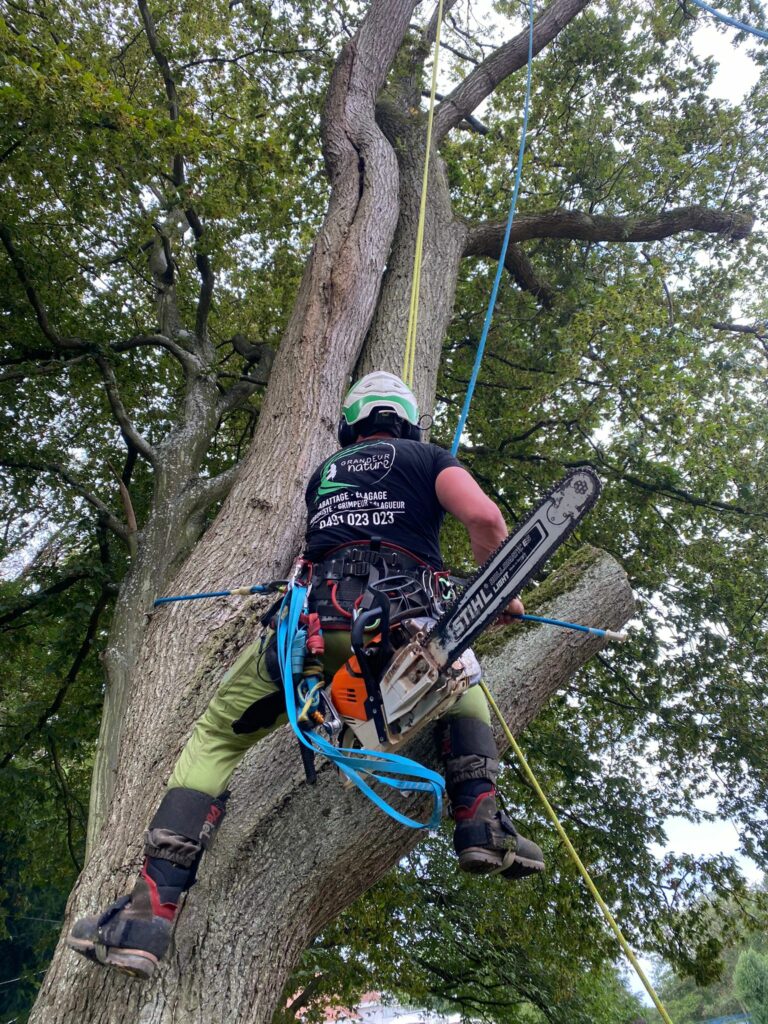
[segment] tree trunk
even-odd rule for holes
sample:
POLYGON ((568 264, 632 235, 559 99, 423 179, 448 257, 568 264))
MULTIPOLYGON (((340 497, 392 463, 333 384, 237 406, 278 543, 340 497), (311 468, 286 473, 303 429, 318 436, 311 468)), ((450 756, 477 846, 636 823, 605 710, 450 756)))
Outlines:
MULTIPOLYGON (((398 219, 398 173, 394 152, 375 122, 375 100, 406 29, 414 4, 409 0, 373 5, 357 36, 342 50, 330 85, 324 124, 324 149, 332 190, 328 213, 312 249, 289 324, 276 358, 252 445, 222 511, 173 583, 175 593, 216 589, 283 576, 299 550, 303 528, 302 494, 312 470, 332 450, 340 401, 374 313, 382 274, 398 219)), ((91 805, 89 833, 93 841, 107 819, 113 792, 128 785, 118 766, 133 774, 132 755, 143 739, 136 732, 142 728, 130 706, 131 694, 165 693, 198 675, 203 638, 215 648, 217 631, 229 614, 228 609, 188 604, 181 615, 171 612, 151 620, 140 660, 130 660, 110 678, 110 696, 101 733, 91 805), (131 757, 123 749, 125 721, 132 723, 127 738, 131 757)), ((153 592, 148 574, 137 571, 124 584, 112 633, 118 645, 130 637, 134 652, 138 625, 152 609, 152 599, 167 584, 161 573, 153 592)), ((187 714, 168 720, 167 745, 174 747, 192 724, 187 714)), ((170 539, 179 527, 172 509, 160 508, 156 526, 170 539)), ((183 456, 183 437, 180 446, 168 451, 158 465, 164 474, 183 456)), ((228 651, 213 653, 213 661, 220 666, 228 651)), ((147 551, 149 567, 159 552, 149 545, 147 551)), ((147 750, 150 765, 161 755, 147 750)), ((158 714, 170 710, 158 699, 158 714)))
MULTIPOLYGON (((316 787, 305 783, 295 740, 286 726, 252 749, 233 779, 229 812, 214 849, 205 859, 197 886, 188 897, 176 927, 174 945, 156 980, 144 985, 90 965, 59 946, 31 1020, 43 1024, 123 1024, 137 1020, 145 1024, 265 1024, 271 1019, 289 974, 305 946, 324 924, 362 893, 418 842, 419 834, 396 825, 355 790, 344 789, 333 769, 323 764, 316 787)), ((138 747, 165 751, 154 765, 143 759, 117 800, 99 850, 86 867, 69 903, 68 919, 97 908, 127 888, 141 861, 141 826, 153 808, 176 752, 166 748, 167 718, 155 714, 153 691, 133 702, 132 713, 147 724, 138 747)), ((499 636, 497 651, 484 659, 487 679, 514 734, 520 734, 556 690, 602 646, 602 641, 577 633, 539 627, 524 630, 513 628, 499 636)), ((632 613, 633 599, 625 574, 611 557, 596 552, 569 565, 557 576, 564 590, 542 612, 557 617, 599 622, 618 630, 632 613)), ((241 609, 220 627, 217 646, 228 644, 234 657, 237 637, 256 617, 252 604, 241 609)), ((406 753, 427 764, 436 765, 431 729, 419 735, 406 753)), ((191 686, 172 701, 178 714, 189 704, 196 713, 205 703, 200 686, 191 686)), ((425 813, 414 798, 400 804, 409 813, 425 813)))

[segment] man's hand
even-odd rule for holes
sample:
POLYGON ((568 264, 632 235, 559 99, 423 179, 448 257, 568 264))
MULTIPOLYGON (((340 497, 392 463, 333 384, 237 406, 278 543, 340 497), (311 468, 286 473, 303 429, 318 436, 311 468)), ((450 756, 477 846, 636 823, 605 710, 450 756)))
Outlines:
POLYGON ((520 621, 516 617, 525 614, 523 602, 518 598, 514 598, 504 610, 496 621, 500 625, 508 625, 520 621))

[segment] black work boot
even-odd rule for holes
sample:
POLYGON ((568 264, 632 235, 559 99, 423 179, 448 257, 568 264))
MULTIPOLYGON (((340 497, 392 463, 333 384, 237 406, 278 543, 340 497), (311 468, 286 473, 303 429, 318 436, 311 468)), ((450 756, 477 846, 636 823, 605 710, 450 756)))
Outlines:
POLYGON ((67 938, 67 945, 94 962, 109 966, 135 977, 146 979, 151 977, 157 964, 168 948, 181 893, 189 887, 192 871, 148 857, 131 893, 121 898, 111 905, 101 914, 85 917, 76 922, 67 938), (159 884, 153 875, 169 873, 168 868, 175 875, 177 884, 173 887, 159 884))
POLYGON ((497 808, 495 788, 491 786, 487 791, 479 793, 469 805, 458 803, 458 795, 452 803, 453 815, 456 824, 453 839, 461 869, 470 873, 481 874, 500 873, 505 879, 514 880, 542 871, 544 867, 543 853, 538 845, 521 835, 505 812, 497 808))
POLYGON ((442 753, 445 760, 446 787, 455 824, 454 843, 461 869, 476 874, 498 873, 511 881, 541 871, 544 867, 543 853, 537 845, 520 834, 506 813, 498 808, 494 784, 498 773, 498 752, 492 730, 483 720, 469 717, 456 717, 442 723, 442 753))
POLYGON ((148 979, 167 950, 181 895, 192 886, 203 851, 208 848, 223 817, 227 794, 217 799, 195 790, 175 788, 167 791, 145 837, 145 861, 132 892, 109 906, 103 913, 82 918, 75 923, 67 938, 69 947, 96 963, 111 967, 135 977, 148 979))

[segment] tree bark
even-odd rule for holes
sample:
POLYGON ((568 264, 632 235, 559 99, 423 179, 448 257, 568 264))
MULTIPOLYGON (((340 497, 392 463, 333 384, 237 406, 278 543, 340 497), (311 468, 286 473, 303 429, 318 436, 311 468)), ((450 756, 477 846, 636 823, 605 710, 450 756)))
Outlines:
MULTIPOLYGON (((157 1024, 266 1024, 272 1017, 290 970, 311 938, 418 842, 419 834, 396 825, 355 790, 346 790, 328 764, 321 767, 316 787, 305 783, 295 740, 286 726, 251 750, 233 780, 229 814, 180 915, 171 952, 156 979, 147 985, 105 972, 60 948, 49 972, 31 1020, 36 1024, 124 1024, 129 1020, 157 1024)), ((600 640, 558 629, 512 627, 496 638, 495 652, 484 657, 486 677, 514 735, 524 730, 556 690, 604 644, 600 640)), ((70 901, 68 919, 103 905, 127 888, 141 861, 141 827, 159 797, 163 778, 176 753, 166 749, 152 771, 139 769, 132 786, 132 821, 118 813, 97 855, 89 861, 70 901)), ((542 609, 543 614, 620 628, 633 612, 632 594, 624 572, 609 555, 596 552, 566 565, 557 577, 563 592, 542 609)), ((132 710, 153 723, 151 735, 142 738, 160 752, 166 746, 166 720, 154 715, 153 693, 145 693, 132 710)), ((428 727, 405 752, 426 764, 437 766, 432 733, 428 727)), ((253 606, 241 608, 228 627, 230 642, 255 613, 253 606)), ((202 704, 200 689, 194 686, 178 696, 177 707, 202 704)), ((400 803, 409 814, 425 812, 418 799, 400 803)))

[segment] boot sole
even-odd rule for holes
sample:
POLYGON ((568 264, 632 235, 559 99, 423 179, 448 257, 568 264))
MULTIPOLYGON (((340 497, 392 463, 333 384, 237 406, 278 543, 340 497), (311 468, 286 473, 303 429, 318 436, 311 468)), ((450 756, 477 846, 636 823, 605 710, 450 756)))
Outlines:
POLYGON ((478 847, 470 847, 461 851, 458 857, 460 869, 469 873, 483 875, 498 869, 502 866, 503 860, 501 854, 478 847))
POLYGON ((543 871, 545 866, 543 861, 522 857, 515 853, 509 851, 504 855, 500 852, 490 851, 481 847, 471 847, 462 851, 459 855, 459 866, 461 870, 474 874, 483 875, 512 872, 519 868, 520 874, 514 873, 509 874, 511 878, 524 877, 529 874, 543 871))
POLYGON ((151 979, 159 959, 146 951, 135 949, 126 949, 114 947, 106 947, 106 955, 100 956, 95 945, 92 941, 68 936, 66 942, 68 947, 84 956, 92 962, 102 966, 107 966, 127 975, 143 980, 151 979))

